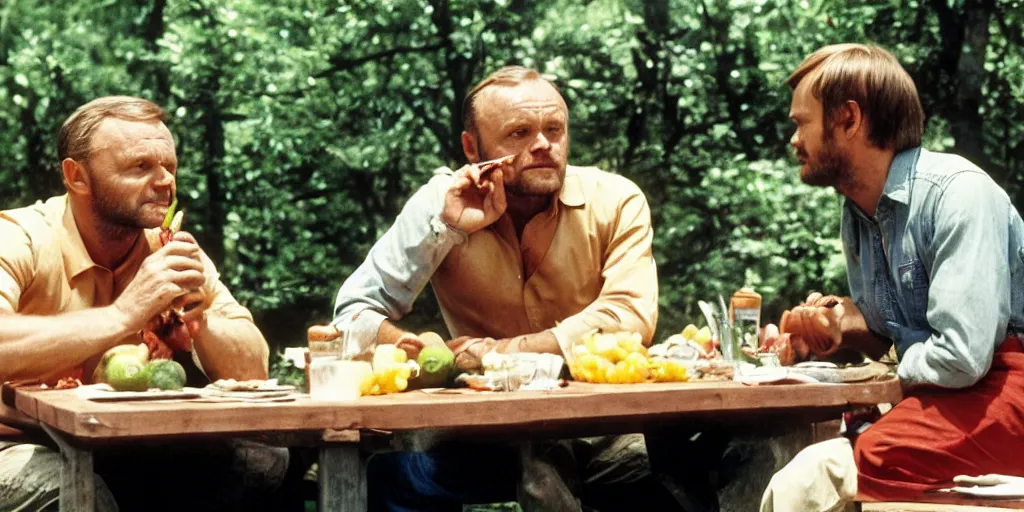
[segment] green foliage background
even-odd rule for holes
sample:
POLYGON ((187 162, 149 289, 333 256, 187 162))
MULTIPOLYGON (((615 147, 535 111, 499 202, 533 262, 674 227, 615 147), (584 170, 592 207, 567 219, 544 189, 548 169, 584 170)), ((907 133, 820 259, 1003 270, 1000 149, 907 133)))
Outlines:
MULTIPOLYGON (((927 147, 963 153, 984 166, 1021 205, 1024 127, 1024 7, 1020 0, 474 0, 78 0, 72 2, 0 1, 0 208, 20 206, 62 192, 54 147, 58 125, 78 106, 102 94, 144 95, 167 108, 181 163, 179 185, 188 225, 218 264, 226 282, 277 346, 302 344, 306 325, 328 320, 335 290, 389 225, 408 196, 438 165, 460 166, 461 97, 479 78, 502 65, 518 62, 554 76, 571 107, 572 163, 597 165, 633 178, 647 193, 654 213, 661 296, 660 339, 698 317, 695 301, 729 294, 745 282, 764 294, 769 319, 813 289, 844 293, 846 286, 837 230, 841 199, 831 191, 803 186, 790 153, 789 92, 784 80, 806 54, 827 43, 871 41, 893 50, 917 81, 928 118, 927 147)), ((437 326, 441 320, 428 293, 407 321, 411 327, 437 326)))

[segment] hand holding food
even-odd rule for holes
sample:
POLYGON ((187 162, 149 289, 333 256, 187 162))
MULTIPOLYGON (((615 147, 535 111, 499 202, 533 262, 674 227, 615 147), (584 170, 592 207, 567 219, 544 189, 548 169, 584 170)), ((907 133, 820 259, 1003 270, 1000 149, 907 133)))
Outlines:
MULTIPOLYGON (((171 300, 170 307, 151 317, 142 330, 143 341, 150 347, 153 359, 169 359, 175 351, 190 351, 193 336, 205 327, 205 311, 209 306, 204 277, 200 285, 185 289, 171 300)), ((176 211, 177 201, 175 197, 167 213, 159 235, 163 247, 152 255, 147 261, 170 247, 181 245, 192 246, 184 255, 194 260, 202 274, 205 269, 196 241, 190 234, 180 231, 183 220, 183 211, 176 211)))
POLYGON ((129 328, 141 330, 147 327, 152 319, 173 305, 175 300, 192 292, 199 290, 206 282, 203 265, 199 259, 199 249, 196 245, 178 241, 172 241, 152 254, 144 260, 138 272, 113 305, 127 317, 129 328))
POLYGON ((781 333, 788 333, 801 339, 807 346, 810 352, 817 355, 829 355, 839 348, 842 337, 840 329, 840 320, 843 310, 842 305, 834 304, 830 306, 800 305, 795 307, 784 314, 779 327, 781 333))
POLYGON ((778 327, 770 324, 762 330, 760 353, 772 352, 779 355, 781 365, 790 365, 806 359, 809 355, 828 356, 834 353, 843 346, 843 333, 858 329, 867 331, 864 320, 859 310, 849 297, 842 297, 814 292, 810 294, 805 302, 784 313, 778 327))

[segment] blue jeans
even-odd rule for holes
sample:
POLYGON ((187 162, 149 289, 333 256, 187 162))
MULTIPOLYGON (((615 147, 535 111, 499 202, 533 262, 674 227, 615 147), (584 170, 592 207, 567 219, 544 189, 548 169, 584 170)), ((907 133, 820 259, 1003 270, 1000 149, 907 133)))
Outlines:
POLYGON ((375 455, 369 461, 367 470, 369 507, 370 512, 407 512, 416 511, 461 512, 463 504, 475 504, 518 501, 525 511, 580 511, 595 508, 602 511, 620 510, 632 512, 639 510, 673 511, 683 509, 668 490, 651 473, 642 434, 532 443, 527 451, 508 444, 453 442, 446 443, 428 452, 394 452, 375 455))
POLYGON ((374 455, 369 460, 367 469, 369 510, 396 512, 416 511, 461 512, 463 504, 504 502, 515 501, 519 465, 517 452, 511 445, 489 444, 460 445, 445 445, 429 452, 393 452, 374 455))

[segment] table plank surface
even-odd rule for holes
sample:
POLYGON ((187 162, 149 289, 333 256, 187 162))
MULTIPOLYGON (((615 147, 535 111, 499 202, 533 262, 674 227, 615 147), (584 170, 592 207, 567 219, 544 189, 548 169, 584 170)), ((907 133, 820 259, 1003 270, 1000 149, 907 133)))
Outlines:
POLYGON ((79 440, 154 437, 173 435, 208 435, 336 429, 375 429, 395 431, 423 429, 451 429, 495 426, 512 427, 554 422, 580 422, 651 417, 680 417, 701 413, 774 411, 784 413, 900 401, 902 395, 898 379, 863 383, 748 386, 733 382, 707 382, 612 385, 573 383, 564 388, 546 392, 483 393, 451 394, 416 391, 377 397, 363 397, 353 402, 314 402, 305 397, 287 403, 196 403, 184 401, 93 402, 79 397, 74 390, 16 389, 14 403, 20 411, 79 440))

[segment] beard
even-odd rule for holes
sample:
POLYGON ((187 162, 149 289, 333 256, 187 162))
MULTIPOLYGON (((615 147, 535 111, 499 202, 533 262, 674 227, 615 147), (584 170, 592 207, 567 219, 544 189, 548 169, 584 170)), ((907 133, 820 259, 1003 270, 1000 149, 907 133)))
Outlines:
POLYGON ((852 170, 851 159, 848 153, 838 147, 830 133, 826 133, 823 137, 820 150, 814 161, 810 160, 806 153, 800 153, 807 165, 807 171, 801 173, 801 181, 807 185, 826 187, 830 186, 838 188, 852 183, 852 170))
POLYGON ((96 178, 96 174, 90 172, 92 179, 93 210, 97 217, 111 234, 118 234, 135 231, 149 227, 143 221, 141 213, 138 209, 133 209, 126 201, 118 200, 124 196, 116 187, 96 178))
MULTIPOLYGON (((539 176, 531 174, 529 170, 516 169, 515 181, 510 181, 507 172, 504 177, 504 182, 506 193, 515 196, 550 196, 560 191, 565 174, 565 165, 560 166, 552 160, 557 170, 557 176, 551 176, 549 172, 539 176)), ((481 161, 488 161, 498 157, 491 154, 481 146, 479 137, 476 142, 481 161)))

